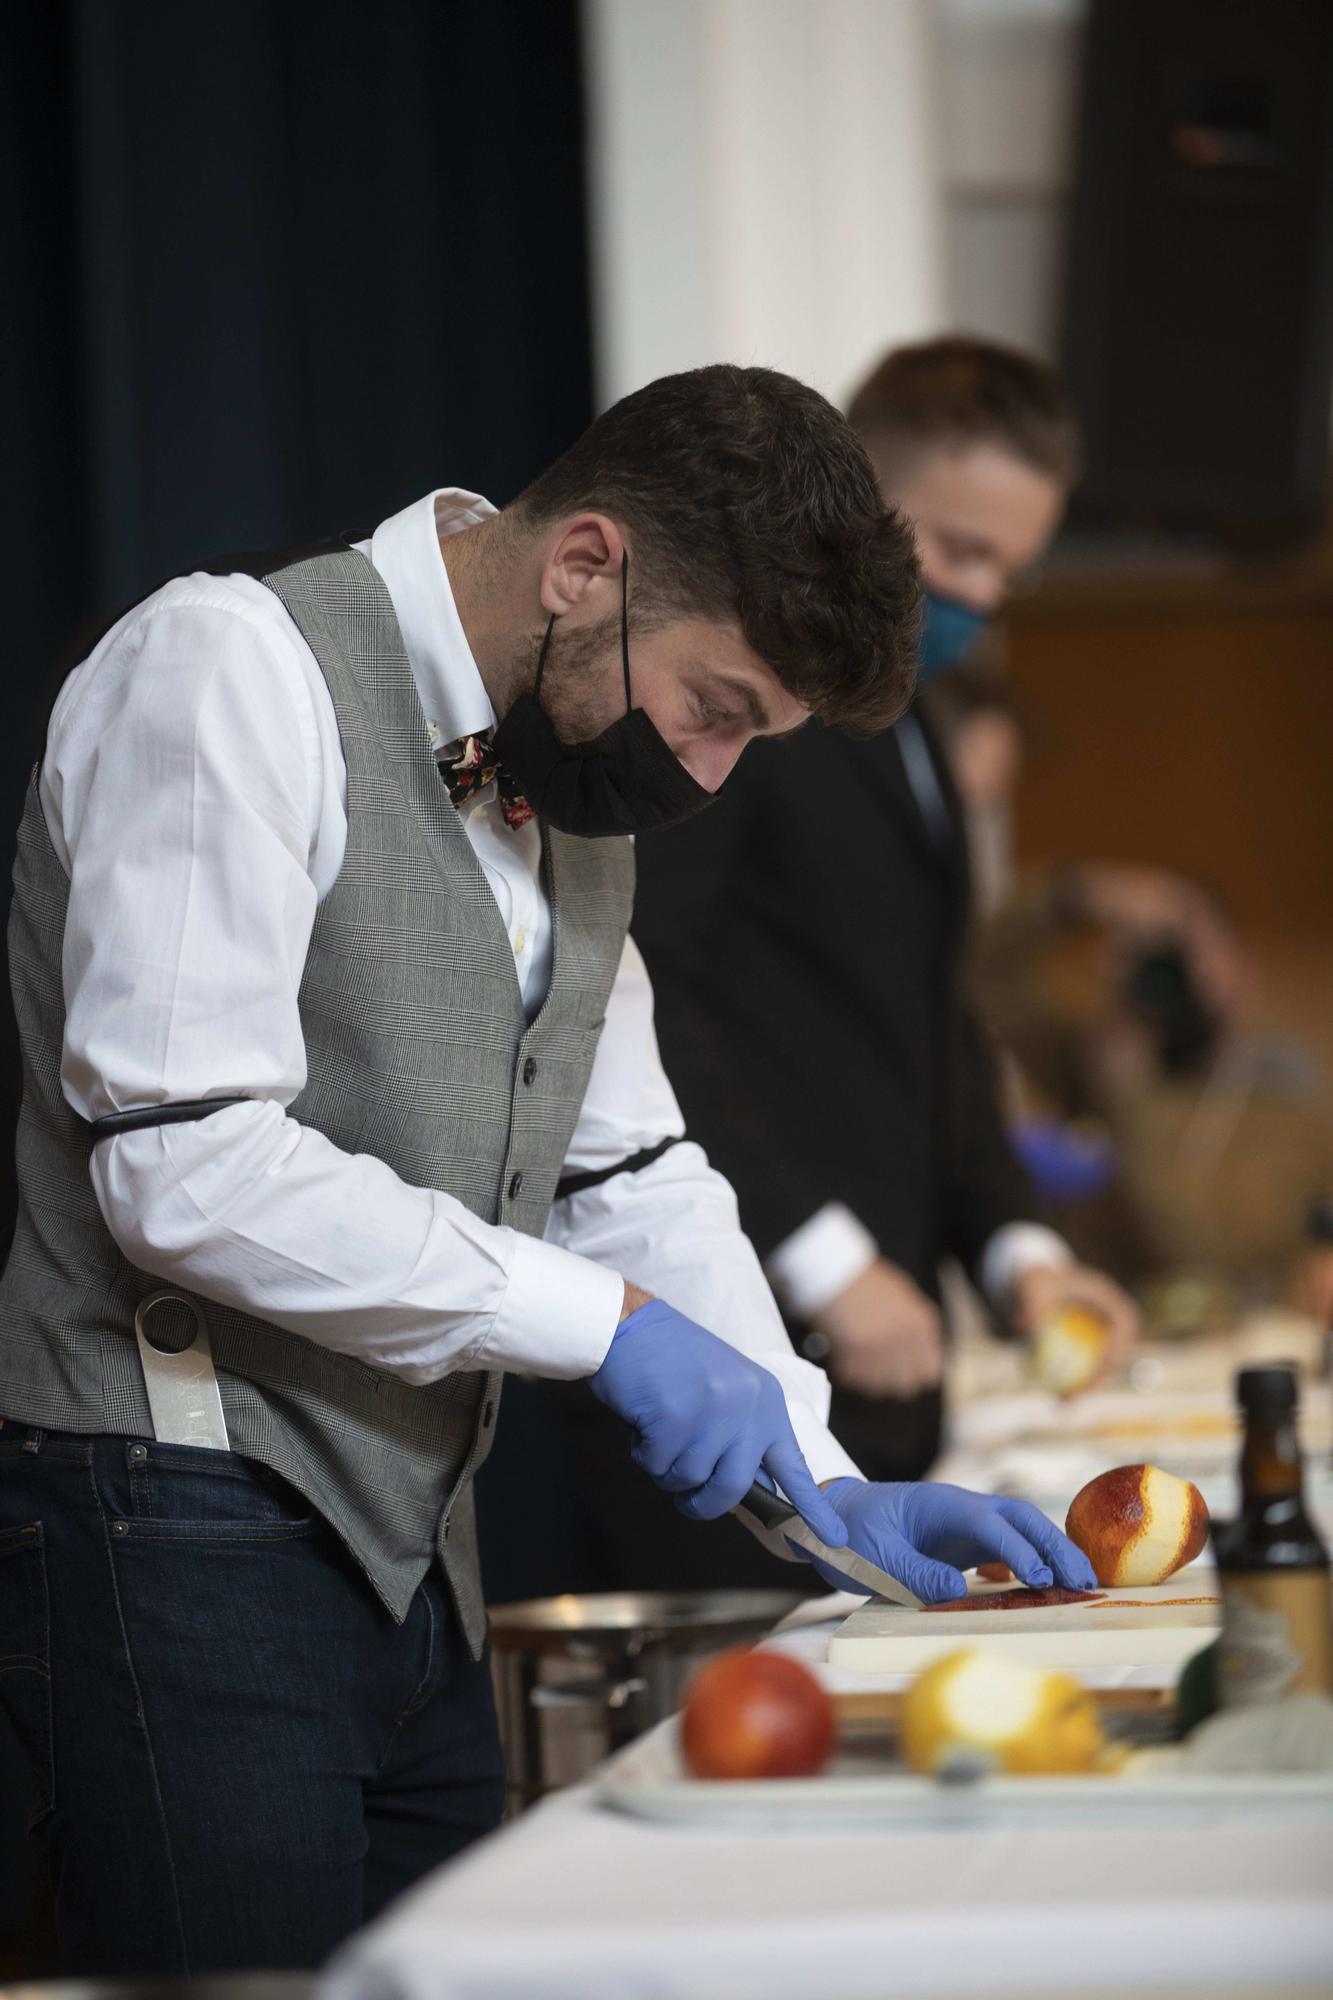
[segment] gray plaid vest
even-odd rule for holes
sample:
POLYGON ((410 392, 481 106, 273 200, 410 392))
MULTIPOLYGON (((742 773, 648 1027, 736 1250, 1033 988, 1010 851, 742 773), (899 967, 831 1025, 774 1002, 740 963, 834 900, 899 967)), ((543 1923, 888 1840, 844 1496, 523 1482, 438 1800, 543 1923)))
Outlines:
MULTIPOLYGON (((633 847, 624 839, 578 840, 544 828, 546 882, 553 909, 554 955, 549 997, 529 1027, 522 1008, 510 938, 478 860, 438 775, 391 600, 371 563, 350 551, 299 562, 265 578, 310 644, 332 694, 346 763, 349 830, 344 866, 317 913, 299 996, 309 1076, 289 1112, 346 1151, 375 1154, 408 1183, 448 1191, 484 1220, 541 1235, 584 1094, 628 924, 633 888, 633 847)), ((501 1378, 468 1371, 421 1388, 243 1312, 203 1300, 232 1448, 272 1468, 304 1493, 343 1539, 397 1620, 438 1552, 474 1654, 485 1634, 470 1483, 492 1440, 501 1378)), ((17 1142, 19 1204, 16 1237, 0 1286, 0 1414, 46 1428, 152 1436, 133 1326, 136 1304, 161 1282, 131 1266, 108 1233, 90 1184, 88 1128, 67 1104, 59 1084, 64 1022, 61 969, 68 884, 46 830, 34 776, 20 825, 9 936, 11 976, 25 1072, 17 1142)))

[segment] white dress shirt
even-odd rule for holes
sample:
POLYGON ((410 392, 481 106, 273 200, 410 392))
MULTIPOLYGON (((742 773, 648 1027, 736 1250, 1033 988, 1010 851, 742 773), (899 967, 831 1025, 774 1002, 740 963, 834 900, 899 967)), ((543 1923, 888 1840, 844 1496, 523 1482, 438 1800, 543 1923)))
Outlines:
MULTIPOLYGON (((249 1100, 199 1121, 124 1133, 93 1148, 92 1183, 112 1236, 135 1265, 421 1384, 457 1368, 501 1367, 568 1379, 595 1373, 617 1328, 626 1277, 661 1295, 769 1367, 782 1381, 797 1435, 817 1479, 856 1471, 826 1429, 827 1380, 794 1354, 727 1185, 693 1143, 676 1145, 651 1166, 555 1204, 544 1241, 480 1221, 448 1193, 408 1186, 376 1157, 347 1154, 284 1113, 307 1077, 297 997, 316 908, 339 874, 347 837, 346 776, 331 693, 302 635, 277 597, 254 578, 197 574, 174 581, 123 617, 65 684, 53 713, 39 789, 51 840, 71 883, 64 947, 64 1094, 83 1118, 180 1099, 242 1094, 249 1100)), ((366 546, 394 604, 423 711, 423 749, 490 726, 495 718, 452 597, 438 538, 494 513, 477 496, 443 489, 382 524, 366 546)), ((606 1168, 684 1129, 658 1056, 649 981, 637 950, 627 943, 566 1168, 606 1168)), ((541 829, 505 826, 491 785, 465 807, 465 826, 507 925, 530 1019, 549 983, 552 920, 540 873, 541 829)))
MULTIPOLYGON (((815 1316, 883 1255, 873 1234, 846 1204, 831 1202, 824 1205, 770 1252, 765 1268, 775 1291, 793 1317, 807 1320, 815 1316)), ((1069 1267, 1075 1260, 1066 1240, 1047 1226, 1032 1222, 1014 1222, 996 1230, 984 1247, 979 1275, 984 1294, 1002 1313, 1011 1307, 1018 1278, 1037 1267, 1069 1267)))

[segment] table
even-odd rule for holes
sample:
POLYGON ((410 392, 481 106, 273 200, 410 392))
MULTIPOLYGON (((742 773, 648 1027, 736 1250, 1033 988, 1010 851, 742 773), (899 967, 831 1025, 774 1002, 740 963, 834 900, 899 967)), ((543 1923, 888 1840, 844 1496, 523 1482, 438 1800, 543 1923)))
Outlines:
MULTIPOLYGON (((318 2000, 851 2000, 974 2000, 975 1995, 1146 2000, 1310 2000, 1333 1995, 1333 1835, 1278 1817, 1257 1823, 1248 1815, 1150 1829, 1093 1825, 1035 1829, 758 1831, 648 1824, 606 1811, 586 1784, 550 1800, 417 1889, 334 1960, 318 2000)), ((893 1689, 892 1677, 832 1673, 825 1660, 829 1636, 854 1600, 824 1599, 802 1609, 767 1642, 802 1657, 842 1696, 893 1689)), ((953 1469, 984 1485, 1014 1452, 1013 1437, 966 1425, 953 1469)), ((1170 1669, 1128 1666, 1084 1678, 1125 1698, 1162 1687, 1170 1669)), ((1058 1444, 1048 1462, 1029 1462, 1032 1482, 1054 1501, 1079 1469, 1058 1444)))
MULTIPOLYGON (((1333 1839, 1312 1841, 1308 1826, 1232 1822, 1144 1833, 1066 1826, 1041 1832, 772 1834, 649 1825, 604 1811, 586 1785, 552 1799, 416 1890, 334 1962, 319 2000, 660 2000, 924 2000, 924 1996, 1170 1994, 1286 1996, 1333 1994, 1333 1839)), ((825 1600, 772 1642, 816 1663, 846 1605, 825 1600)), ((1106 1675, 1107 1684, 1151 1686, 1160 1670, 1128 1669, 1106 1675)), ((840 1675, 830 1682, 845 1693, 870 1677, 840 1675)))
POLYGON ((620 2000, 632 1995, 742 2000, 886 2000, 931 1995, 1117 1993, 1192 1983, 1219 1997, 1245 1981, 1273 1997, 1301 1981, 1327 1995, 1333 1945, 1328 1853, 1316 1857, 1300 1837, 1272 1840, 1265 1853, 1281 1869, 1284 1891, 1254 1881, 1254 1842, 1247 1827, 1157 1838, 1132 1856, 1112 1834, 947 1837, 933 1840, 842 1836, 760 1839, 653 1828, 597 1816, 582 1797, 566 1797, 539 1809, 484 1851, 424 1888, 346 1955, 326 1991, 341 1996, 407 1994, 418 2000, 620 2000), (1058 1881, 1059 1900, 1023 1884, 1058 1881))

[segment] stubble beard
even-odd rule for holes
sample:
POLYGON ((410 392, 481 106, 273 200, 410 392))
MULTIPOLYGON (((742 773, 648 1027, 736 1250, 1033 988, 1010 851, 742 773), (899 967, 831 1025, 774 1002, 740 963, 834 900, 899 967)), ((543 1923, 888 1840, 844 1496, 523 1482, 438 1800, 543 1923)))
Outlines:
MULTIPOLYGON (((624 712, 624 686, 619 644, 619 614, 589 626, 563 629, 557 619, 547 651, 539 698, 561 743, 574 744, 592 741, 624 712)), ((522 643, 515 656, 513 682, 516 696, 534 693, 542 635, 535 635, 522 643)))

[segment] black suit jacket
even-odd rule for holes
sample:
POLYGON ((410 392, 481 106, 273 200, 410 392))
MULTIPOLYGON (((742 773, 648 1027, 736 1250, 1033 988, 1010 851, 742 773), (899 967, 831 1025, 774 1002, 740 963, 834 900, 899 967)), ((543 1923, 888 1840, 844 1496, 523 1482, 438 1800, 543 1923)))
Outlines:
POLYGON ((859 742, 813 726, 785 745, 756 744, 745 754, 714 805, 694 821, 638 841, 639 884, 633 928, 654 980, 661 1051, 689 1128, 736 1187, 745 1226, 764 1255, 829 1200, 843 1201, 868 1226, 884 1253, 935 1296, 941 1259, 953 1253, 972 1271, 997 1227, 1033 1213, 1033 1195, 1002 1129, 992 1054, 960 989, 970 887, 960 806, 938 745, 918 720, 944 812, 932 830, 911 787, 897 731, 859 742))

